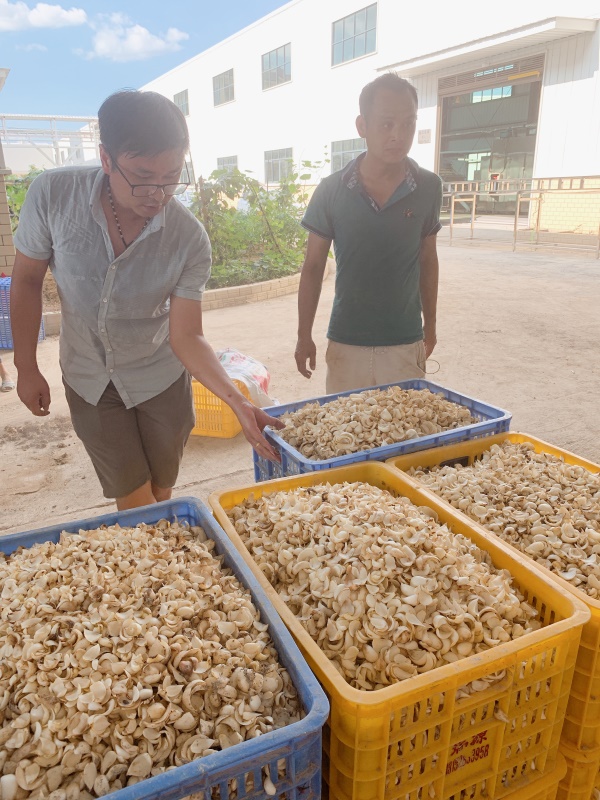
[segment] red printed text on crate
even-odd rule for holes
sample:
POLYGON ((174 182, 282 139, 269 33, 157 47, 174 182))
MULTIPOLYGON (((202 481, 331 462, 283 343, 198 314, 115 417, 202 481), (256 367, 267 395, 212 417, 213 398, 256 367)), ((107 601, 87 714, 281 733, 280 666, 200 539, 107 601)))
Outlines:
POLYGON ((469 764, 487 757, 490 751, 490 745, 485 743, 487 739, 487 730, 475 735, 469 739, 465 739, 455 743, 453 746, 450 754, 451 758, 446 767, 446 774, 448 775, 469 764))

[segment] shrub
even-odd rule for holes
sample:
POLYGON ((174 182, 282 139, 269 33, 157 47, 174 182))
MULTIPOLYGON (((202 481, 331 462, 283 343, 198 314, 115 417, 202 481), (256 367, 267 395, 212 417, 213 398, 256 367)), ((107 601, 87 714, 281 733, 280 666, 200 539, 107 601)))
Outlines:
POLYGON ((207 229, 213 248, 213 269, 208 288, 240 285, 282 277, 298 272, 302 264, 307 235, 300 223, 308 201, 307 182, 313 178, 313 172, 323 165, 303 162, 303 174, 294 169, 276 188, 267 189, 249 175, 238 171, 217 170, 206 180, 200 179, 192 209, 207 229))

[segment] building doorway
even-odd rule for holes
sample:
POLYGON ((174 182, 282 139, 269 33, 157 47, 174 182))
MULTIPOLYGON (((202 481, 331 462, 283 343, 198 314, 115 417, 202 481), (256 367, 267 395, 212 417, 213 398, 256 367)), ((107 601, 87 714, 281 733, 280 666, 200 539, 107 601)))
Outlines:
MULTIPOLYGON (((537 64, 507 63, 488 69, 445 78, 440 81, 441 127, 439 146, 439 173, 445 183, 459 182, 480 183, 496 180, 518 182, 532 178, 538 122, 541 84, 541 57, 536 57, 537 64)), ((491 194, 478 200, 478 207, 485 213, 514 213, 516 196, 491 194)))

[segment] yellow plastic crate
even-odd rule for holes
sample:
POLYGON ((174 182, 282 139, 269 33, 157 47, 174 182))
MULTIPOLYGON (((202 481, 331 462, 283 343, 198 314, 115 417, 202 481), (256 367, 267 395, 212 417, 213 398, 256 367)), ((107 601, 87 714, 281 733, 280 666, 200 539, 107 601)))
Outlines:
MULTIPOLYGON (((192 379, 192 387, 196 424, 191 433, 200 436, 223 438, 234 438, 242 429, 236 416, 230 407, 198 381, 192 379)), ((249 390, 242 381, 234 380, 232 381, 248 400, 249 396, 249 390)))
MULTIPOLYGON (((560 586, 586 604, 590 612, 590 620, 583 628, 570 697, 568 702, 562 736, 568 768, 558 796, 562 800, 591 800, 594 784, 600 791, 600 601, 593 599, 564 579, 540 566, 545 573, 553 578, 560 586)), ((464 465, 470 465, 493 445, 508 441, 515 443, 530 442, 537 452, 544 452, 563 459, 567 463, 580 466, 594 473, 600 472, 600 465, 591 462, 527 434, 517 432, 500 434, 486 439, 433 449, 388 460, 389 465, 403 472, 413 467, 428 468, 445 464, 460 463, 464 465)), ((435 496, 431 491, 409 475, 404 476, 415 485, 422 486, 424 491, 435 496)), ((476 528, 484 530, 478 523, 471 521, 476 528)), ((461 513, 453 507, 449 506, 457 514, 461 513)))
POLYGON ((542 778, 531 784, 526 788, 519 790, 508 796, 507 800, 554 800, 558 799, 559 785, 566 773, 567 765, 565 758, 559 755, 556 768, 542 778))
POLYGON ((585 751, 576 750, 561 741, 560 752, 566 758, 567 769, 566 774, 560 782, 556 800, 594 800, 594 786, 598 787, 598 774, 600 758, 598 751, 586 753, 585 751))
POLYGON ((379 462, 362 463, 351 466, 279 479, 212 495, 209 500, 218 520, 256 576, 299 645, 330 699, 331 715, 324 733, 324 775, 332 800, 457 800, 461 798, 496 800, 507 797, 557 768, 559 740, 582 626, 590 618, 586 607, 572 596, 564 594, 540 569, 491 534, 473 528, 465 517, 452 514, 447 505, 426 494, 398 472, 379 462), (545 627, 514 641, 372 693, 349 686, 281 599, 252 558, 225 512, 248 497, 302 486, 361 480, 435 509, 441 520, 488 552, 496 566, 509 570, 521 591, 539 612, 545 627), (456 701, 456 690, 468 682, 506 669, 505 678, 485 691, 456 701), (493 715, 496 708, 506 715, 507 722, 493 715))

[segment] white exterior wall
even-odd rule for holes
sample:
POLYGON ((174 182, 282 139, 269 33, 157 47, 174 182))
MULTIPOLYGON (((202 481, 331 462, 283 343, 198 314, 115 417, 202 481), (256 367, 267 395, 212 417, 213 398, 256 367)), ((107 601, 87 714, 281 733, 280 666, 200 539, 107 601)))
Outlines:
MULTIPOLYGON (((358 137, 354 121, 358 113, 358 95, 363 85, 376 76, 376 67, 380 61, 376 53, 336 67, 331 68, 331 22, 369 4, 344 0, 328 0, 326 15, 321 0, 296 0, 285 7, 145 86, 171 98, 184 89, 188 89, 191 152, 196 174, 206 176, 217 167, 217 158, 237 155, 239 169, 252 171, 259 180, 264 180, 264 151, 293 147, 293 161, 322 160, 326 147, 329 154, 332 141, 358 137), (291 41, 291 82, 262 91, 262 55, 291 41), (232 68, 234 72, 235 101, 217 107, 213 105, 213 77, 232 68)), ((381 8, 377 26, 380 32, 385 18, 381 8)))
POLYGON ((545 63, 534 171, 534 177, 560 177, 586 175, 600 175, 600 26, 594 34, 582 34, 561 40, 548 49, 545 63))
MULTIPOLYGON (((367 0, 294 0, 282 8, 143 87, 173 98, 176 93, 188 89, 191 153, 196 175, 208 176, 217 167, 217 158, 237 155, 240 170, 251 170, 257 179, 264 181, 264 151, 292 147, 294 162, 322 160, 326 148, 330 156, 331 142, 358 137, 355 126, 360 89, 385 65, 519 26, 556 13, 589 15, 591 7, 587 0, 556 0, 552 8, 507 1, 502 18, 483 19, 478 2, 466 0, 458 20, 455 8, 423 4, 412 8, 408 20, 405 5, 398 0, 378 0, 377 52, 354 61, 331 67, 331 23, 370 4, 367 0), (291 41, 292 82, 262 91, 261 55, 291 41), (213 76, 234 68, 235 101, 215 108, 213 104, 213 76), (472 5, 475 15, 467 13, 472 5)), ((573 36, 550 44, 509 52, 508 59, 545 51, 546 58, 535 173, 536 177, 599 173, 600 109, 598 66, 600 33, 573 36)), ((480 66, 472 58, 463 64, 413 79, 421 100, 417 130, 432 130, 431 143, 419 145, 417 136, 410 155, 430 170, 436 167, 438 107, 437 78, 480 66)), ((503 56, 497 56, 493 63, 502 63, 503 56)), ((331 172, 327 164, 322 174, 331 172)))

